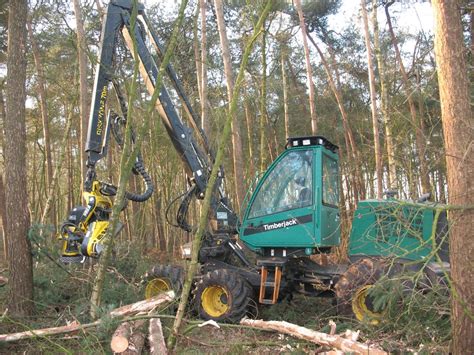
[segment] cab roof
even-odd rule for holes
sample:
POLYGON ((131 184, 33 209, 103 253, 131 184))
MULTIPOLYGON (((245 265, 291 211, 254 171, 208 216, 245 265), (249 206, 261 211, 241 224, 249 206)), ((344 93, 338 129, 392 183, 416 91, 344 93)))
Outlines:
POLYGON ((339 148, 339 147, 328 140, 322 136, 304 136, 302 137, 291 137, 287 138, 287 143, 285 147, 286 149, 295 147, 306 146, 322 146, 327 149, 336 154, 339 148))

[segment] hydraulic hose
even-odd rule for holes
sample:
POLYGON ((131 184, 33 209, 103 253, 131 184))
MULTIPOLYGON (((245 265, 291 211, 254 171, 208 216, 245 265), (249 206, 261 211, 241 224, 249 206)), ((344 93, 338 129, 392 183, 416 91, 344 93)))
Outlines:
POLYGON ((154 191, 154 186, 151 178, 147 171, 146 171, 142 161, 139 157, 134 165, 134 170, 141 176, 144 181, 145 185, 145 191, 141 194, 134 193, 126 191, 125 195, 126 199, 135 202, 143 202, 149 199, 152 195, 154 191))
MULTIPOLYGON (((133 174, 141 176, 145 184, 145 191, 141 194, 126 191, 125 196, 126 199, 135 202, 144 202, 149 199, 152 195, 154 191, 154 186, 151 178, 144 166, 143 161, 139 153, 133 168, 133 174)), ((113 112, 112 113, 113 118, 111 122, 111 130, 114 137, 119 147, 123 149, 123 138, 119 131, 119 126, 125 126, 126 119, 122 118, 113 112)), ((134 140, 134 134, 132 129, 132 143, 134 140)))

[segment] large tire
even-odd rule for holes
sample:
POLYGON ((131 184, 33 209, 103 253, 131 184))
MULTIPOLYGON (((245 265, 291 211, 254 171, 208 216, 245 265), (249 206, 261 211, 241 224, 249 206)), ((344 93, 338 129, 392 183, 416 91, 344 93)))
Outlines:
POLYGON ((383 316, 384 310, 374 310, 373 299, 370 297, 369 290, 385 273, 387 269, 382 260, 366 258, 364 258, 352 264, 340 278, 335 287, 338 313, 345 316, 354 317, 361 321, 368 321, 373 324, 377 324, 383 316))
POLYGON ((183 267, 171 265, 156 265, 153 269, 144 275, 143 280, 145 284, 145 298, 149 299, 167 291, 173 290, 178 298, 181 293, 184 282, 184 272, 183 267))
POLYGON ((239 321, 246 315, 249 310, 249 306, 252 301, 252 290, 249 284, 238 274, 226 269, 216 269, 204 275, 197 284, 194 292, 195 296, 194 305, 199 316, 200 317, 207 320, 213 320, 223 322, 235 323, 239 321))

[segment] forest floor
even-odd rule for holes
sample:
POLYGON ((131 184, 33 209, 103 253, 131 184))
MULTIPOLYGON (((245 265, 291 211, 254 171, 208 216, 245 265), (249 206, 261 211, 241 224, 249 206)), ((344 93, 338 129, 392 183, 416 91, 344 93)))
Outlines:
MULTIPOLYGON (((423 311, 420 319, 416 319, 416 314, 410 314, 409 324, 400 318, 398 323, 391 318, 376 326, 358 323, 351 319, 338 317, 332 298, 313 298, 297 294, 290 302, 285 301, 273 306, 256 306, 255 318, 267 320, 283 320, 322 332, 330 332, 329 319, 337 323, 337 333, 343 333, 346 329, 361 330, 359 341, 375 343, 387 351, 442 353, 449 353, 449 317, 436 317, 436 322, 429 322, 423 311)), ((36 312, 33 318, 19 321, 11 319, 7 316, 0 321, 0 334, 64 325, 75 320, 84 323, 89 322, 88 311, 91 279, 93 279, 93 269, 82 266, 70 266, 66 268, 71 275, 41 256, 36 255, 34 280, 36 312)), ((174 352, 178 354, 237 354, 316 353, 323 350, 320 346, 285 335, 232 325, 220 324, 220 329, 213 326, 198 327, 195 322, 189 323, 185 321, 174 352)), ((33 354, 42 353, 83 353, 92 354, 111 353, 109 344, 112 334, 118 325, 117 321, 105 317, 100 327, 73 334, 27 340, 8 344, 0 344, 0 354, 15 353, 33 354)), ((103 315, 115 307, 135 302, 143 298, 143 288, 140 284, 140 278, 155 262, 129 252, 128 257, 116 260, 107 277, 103 295, 104 305, 100 311, 103 315)), ((0 316, 4 311, 7 300, 8 286, 0 287, 0 316)), ((167 336, 172 326, 172 319, 163 318, 164 335, 167 336)), ((187 315, 186 320, 197 321, 195 315, 191 310, 187 315)))

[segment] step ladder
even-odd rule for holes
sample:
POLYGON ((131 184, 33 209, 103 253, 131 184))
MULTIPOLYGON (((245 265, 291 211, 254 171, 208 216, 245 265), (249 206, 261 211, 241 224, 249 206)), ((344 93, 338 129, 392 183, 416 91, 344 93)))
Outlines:
POLYGON ((270 259, 258 260, 257 265, 261 267, 261 277, 259 297, 259 302, 262 304, 273 304, 277 303, 280 288, 282 272, 282 268, 286 261, 287 260, 282 259, 272 258, 270 259))

